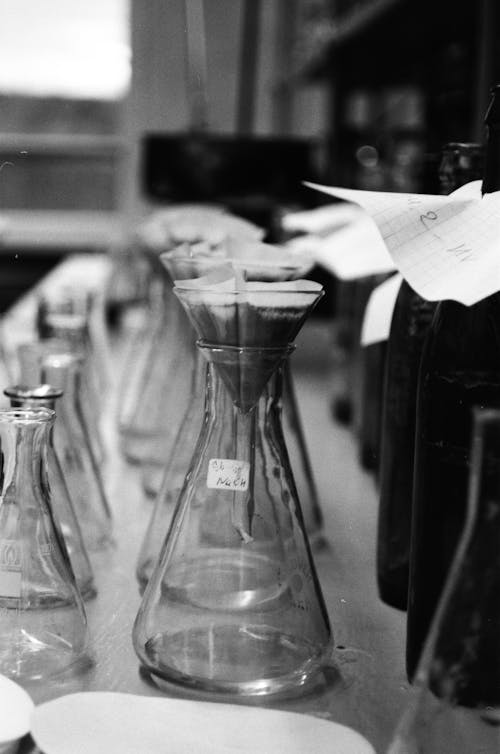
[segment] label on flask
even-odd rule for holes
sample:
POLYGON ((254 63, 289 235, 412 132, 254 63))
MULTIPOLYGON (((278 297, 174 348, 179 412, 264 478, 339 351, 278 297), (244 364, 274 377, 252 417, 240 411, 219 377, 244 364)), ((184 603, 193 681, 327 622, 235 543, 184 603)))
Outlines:
POLYGON ((231 459, 210 459, 208 466, 207 481, 207 487, 213 489, 223 489, 233 491, 247 491, 249 482, 250 465, 248 462, 231 459))
POLYGON ((15 540, 0 540, 0 597, 6 597, 17 598, 21 596, 21 565, 22 567, 21 551, 19 545, 15 540))

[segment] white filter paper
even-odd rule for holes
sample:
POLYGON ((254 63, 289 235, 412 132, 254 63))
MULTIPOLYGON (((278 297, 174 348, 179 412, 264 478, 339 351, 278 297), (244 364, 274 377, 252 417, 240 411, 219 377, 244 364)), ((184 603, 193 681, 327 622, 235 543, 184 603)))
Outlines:
POLYGON ((31 733, 38 747, 46 754, 163 754, 169 752, 180 754, 302 754, 309 751, 315 754, 374 754, 374 749, 360 734, 343 725, 301 714, 244 706, 107 692, 88 692, 63 696, 36 708, 31 733))

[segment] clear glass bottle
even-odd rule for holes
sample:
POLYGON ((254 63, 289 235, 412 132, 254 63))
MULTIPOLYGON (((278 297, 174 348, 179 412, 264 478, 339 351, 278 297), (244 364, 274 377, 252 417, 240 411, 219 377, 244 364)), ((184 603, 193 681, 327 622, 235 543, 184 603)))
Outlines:
POLYGON ((52 341, 66 343, 71 352, 82 356, 81 368, 82 372, 81 387, 82 404, 90 431, 90 438, 96 460, 100 463, 105 459, 105 451, 100 424, 100 419, 102 415, 102 404, 107 385, 104 375, 100 373, 93 346, 89 337, 88 316, 87 312, 54 312, 49 308, 45 314, 41 331, 44 335, 42 345, 47 342, 49 348, 52 341))
POLYGON ((53 513, 47 473, 47 456, 48 436, 54 420, 54 412, 48 409, 5 409, 0 412, 0 656, 0 673, 20 682, 43 680, 67 670, 85 655, 88 642, 86 618, 82 599, 77 587, 62 535, 53 513))
POLYGON ((47 354, 42 362, 41 376, 44 383, 62 389, 63 395, 58 404, 58 420, 55 425, 54 445, 80 526, 86 548, 89 552, 104 549, 112 544, 111 533, 111 513, 99 468, 94 456, 89 439, 89 432, 81 407, 80 395, 81 365, 81 357, 74 354, 63 353, 59 354, 47 354))
POLYGON ((199 341, 199 347, 209 363, 205 413, 201 433, 157 564, 147 586, 133 629, 134 647, 142 663, 159 685, 173 683, 197 690, 232 696, 287 694, 297 690, 314 678, 330 656, 332 645, 330 624, 315 570, 281 426, 281 379, 275 375, 292 348, 285 343, 294 338, 319 293, 314 283, 298 295, 253 293, 251 300, 241 290, 229 299, 215 292, 207 307, 196 294, 179 291, 200 334, 219 334, 222 344, 199 341), (226 345, 234 336, 252 344, 243 346, 226 345), (259 338, 266 346, 256 345, 259 338))
POLYGON ((388 754, 468 754, 498 752, 500 739, 500 654, 498 638, 500 631, 500 409, 476 409, 474 413, 467 517, 444 590, 418 666, 408 707, 397 730, 388 754))
POLYGON ((171 283, 163 288, 163 302, 156 321, 152 322, 153 332, 147 344, 147 352, 140 357, 140 369, 134 373, 134 390, 130 393, 118 418, 121 449, 126 459, 131 462, 163 467, 166 452, 172 447, 179 426, 188 404, 191 375, 194 367, 194 349, 192 333, 184 311, 171 292, 171 283))
MULTIPOLYGON (((469 467, 469 444, 473 406, 494 406, 500 402, 500 340, 498 336, 498 323, 500 319, 500 294, 498 292, 468 307, 451 300, 439 302, 424 345, 417 395, 417 410, 407 632, 407 669, 409 677, 413 676, 424 641, 446 578, 453 554, 465 521, 467 480, 469 467)), ((500 86, 497 86, 486 116, 488 135, 485 158, 485 177, 483 181, 483 192, 490 192, 500 187, 500 86)))
POLYGON ((200 405, 200 397, 204 398, 207 366, 206 361, 197 348, 196 364, 192 376, 191 394, 194 398, 188 403, 188 408, 181 424, 171 452, 167 457, 166 467, 147 467, 143 475, 143 486, 154 493, 157 484, 159 484, 159 490, 156 495, 154 506, 142 543, 137 562, 136 575, 142 592, 149 580, 157 561, 164 540, 168 530, 174 509, 181 491, 188 468, 197 444, 203 417, 203 405, 200 405), (157 475, 161 475, 161 481, 158 482, 157 475))
MULTIPOLYGON (((60 527, 64 539, 79 591, 85 600, 95 596, 96 592, 93 573, 80 528, 60 463, 55 452, 53 441, 53 427, 51 427, 48 437, 47 457, 48 463, 48 479, 52 502, 52 508, 60 527)), ((48 385, 41 385, 30 387, 22 385, 15 385, 5 389, 4 393, 10 400, 11 408, 47 408, 55 411, 57 400, 62 397, 63 391, 48 385)))
MULTIPOLYGON (((408 593, 415 431, 415 411, 418 375, 424 341, 437 304, 424 299, 403 281, 395 304, 388 344, 383 411, 377 551, 377 577, 379 593, 382 600, 393 607, 406 610, 408 593)), ((465 184, 482 176, 483 148, 479 145, 450 143, 443 148, 439 172, 442 193, 450 193, 465 184)))
POLYGON ((147 586, 133 632, 134 646, 141 661, 156 678, 222 694, 263 695, 290 690, 305 683, 323 665, 331 650, 331 632, 309 548, 275 403, 276 395, 265 389, 266 381, 287 353, 286 349, 245 349, 203 346, 205 357, 217 365, 211 368, 208 383, 206 412, 197 452, 190 466, 159 561, 147 586), (259 392, 264 389, 262 400, 247 380, 234 382, 230 373, 246 359, 259 392))

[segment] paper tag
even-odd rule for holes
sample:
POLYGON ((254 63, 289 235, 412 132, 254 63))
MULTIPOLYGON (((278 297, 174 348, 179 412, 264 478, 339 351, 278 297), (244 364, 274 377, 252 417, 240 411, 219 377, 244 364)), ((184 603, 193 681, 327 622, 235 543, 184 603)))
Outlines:
POLYGON ((398 269, 408 281, 412 288, 424 298, 430 301, 452 299, 469 306, 500 290, 500 268, 498 264, 498 240, 500 232, 500 191, 480 197, 477 182, 472 182, 450 196, 363 191, 306 184, 325 193, 360 204, 374 220, 398 269))
POLYGON ((245 491, 248 489, 250 466, 249 462, 230 459, 211 459, 208 464, 207 483, 207 487, 213 489, 223 489, 235 491, 245 491))
POLYGON ((0 597, 12 597, 17 598, 21 596, 21 551, 18 542, 14 540, 2 540, 0 543, 0 597))
POLYGON ((366 346, 379 342, 387 340, 389 337, 394 309, 395 305, 402 281, 402 275, 396 274, 376 287, 372 292, 370 296, 365 310, 361 333, 361 345, 366 346))

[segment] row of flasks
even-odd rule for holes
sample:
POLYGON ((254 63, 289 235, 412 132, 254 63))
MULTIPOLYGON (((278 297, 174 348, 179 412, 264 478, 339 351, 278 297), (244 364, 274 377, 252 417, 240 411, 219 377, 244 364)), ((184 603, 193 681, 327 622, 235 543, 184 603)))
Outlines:
MULTIPOLYGON (((322 665, 332 649, 331 633, 308 542, 320 545, 322 520, 287 360, 290 344, 321 292, 321 285, 303 280, 313 262, 260 242, 260 229, 216 210, 192 211, 172 239, 172 220, 161 212, 142 232, 133 249, 116 254, 104 293, 82 296, 72 287, 39 297, 36 319, 37 341, 18 345, 4 390, 12 405, 0 413, 0 436, 3 464, 0 511, 0 606, 0 671, 22 682, 49 677, 83 657, 88 640, 83 602, 96 594, 91 555, 112 543, 110 511, 103 478, 105 454, 101 423, 104 401, 116 406, 120 450, 127 461, 139 467, 145 494, 156 499, 135 569, 144 600, 134 630, 134 645, 143 664, 160 678, 226 694, 251 695, 290 691, 305 684, 322 665), (197 348, 197 335, 172 290, 175 279, 203 278, 228 265, 238 271, 237 304, 222 313, 225 329, 229 315, 241 340, 234 346, 224 340, 197 348), (254 285, 248 302, 242 305, 242 275, 254 285), (186 542, 186 553, 171 552, 173 540, 186 542), (102 323, 114 325, 110 360, 110 340, 102 323), (193 467, 201 468, 199 487, 193 480, 193 467), (57 608, 48 628, 46 609, 57 608), (121 382, 112 370, 120 362, 121 382), (181 492, 187 512, 179 513, 181 492), (204 243, 193 242, 193 227, 204 243), (161 228, 152 242, 149 230, 161 228), (191 239, 178 247, 184 233, 191 239), (174 249, 173 260, 163 257, 174 249)), ((213 310, 216 325, 220 310, 218 303, 213 310)))

